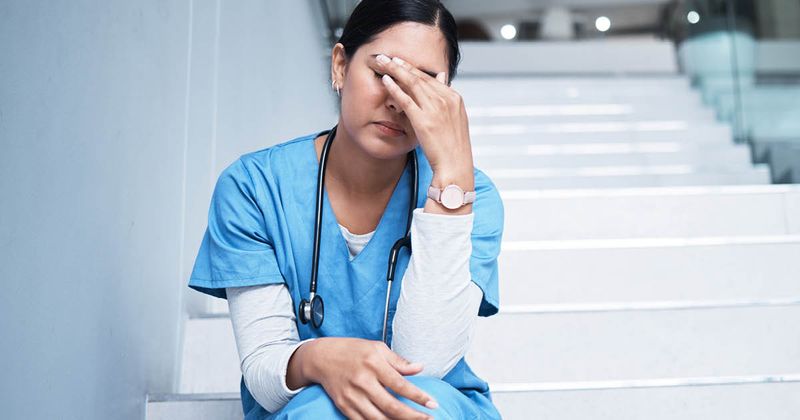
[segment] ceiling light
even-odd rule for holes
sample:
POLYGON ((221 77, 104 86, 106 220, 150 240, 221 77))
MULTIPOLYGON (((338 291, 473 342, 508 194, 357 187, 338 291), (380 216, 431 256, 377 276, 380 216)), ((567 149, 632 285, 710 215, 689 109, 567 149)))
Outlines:
POLYGON ((595 24, 597 30, 601 32, 605 32, 609 30, 611 26, 611 22, 609 18, 605 16, 601 16, 596 19, 595 24))

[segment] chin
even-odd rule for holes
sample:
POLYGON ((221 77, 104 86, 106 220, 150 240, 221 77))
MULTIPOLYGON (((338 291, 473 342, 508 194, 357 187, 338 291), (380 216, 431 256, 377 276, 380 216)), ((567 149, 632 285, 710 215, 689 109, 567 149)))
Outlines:
POLYGON ((371 156, 377 159, 387 160, 391 160, 399 158, 405 155, 416 147, 416 142, 414 138, 410 139, 406 137, 400 139, 383 137, 371 134, 366 136, 359 142, 362 149, 371 156))

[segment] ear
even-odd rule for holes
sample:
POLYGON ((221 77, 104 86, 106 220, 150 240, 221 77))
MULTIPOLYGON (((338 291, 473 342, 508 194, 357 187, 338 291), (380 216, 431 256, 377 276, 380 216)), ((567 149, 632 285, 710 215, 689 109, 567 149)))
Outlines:
POLYGON ((332 49, 331 58, 331 80, 335 82, 340 88, 343 87, 347 68, 347 58, 345 54, 345 50, 343 44, 337 42, 332 49))

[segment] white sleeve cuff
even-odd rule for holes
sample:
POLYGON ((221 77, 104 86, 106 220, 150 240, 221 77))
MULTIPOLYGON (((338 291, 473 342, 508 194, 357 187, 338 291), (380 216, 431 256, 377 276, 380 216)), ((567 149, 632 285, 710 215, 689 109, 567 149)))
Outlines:
POLYGON ((307 387, 303 386, 295 390, 290 390, 286 382, 286 378, 288 370, 288 365, 292 355, 299 347, 305 343, 315 340, 317 338, 310 338, 295 344, 285 349, 278 363, 280 370, 282 379, 281 383, 284 394, 287 400, 307 387))

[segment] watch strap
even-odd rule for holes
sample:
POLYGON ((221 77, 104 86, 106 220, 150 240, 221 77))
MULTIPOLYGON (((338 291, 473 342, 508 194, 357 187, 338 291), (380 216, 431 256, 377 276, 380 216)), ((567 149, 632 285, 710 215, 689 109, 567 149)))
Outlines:
MULTIPOLYGON (((441 204, 441 195, 444 188, 438 188, 431 185, 428 189, 427 196, 437 202, 441 204)), ((476 191, 463 192, 463 196, 462 201, 462 206, 468 204, 473 203, 476 198, 476 191)), ((455 186, 455 184, 449 184, 455 186)))

